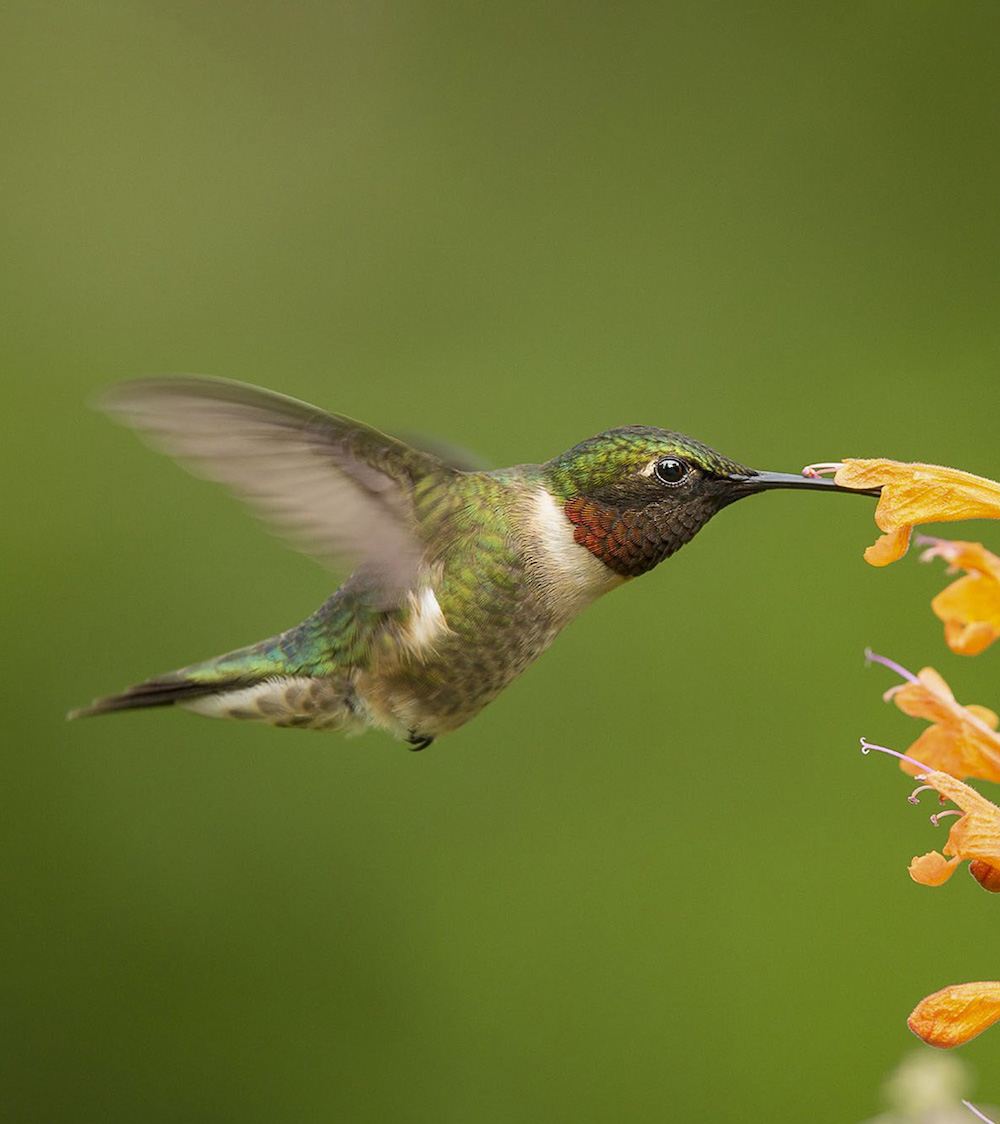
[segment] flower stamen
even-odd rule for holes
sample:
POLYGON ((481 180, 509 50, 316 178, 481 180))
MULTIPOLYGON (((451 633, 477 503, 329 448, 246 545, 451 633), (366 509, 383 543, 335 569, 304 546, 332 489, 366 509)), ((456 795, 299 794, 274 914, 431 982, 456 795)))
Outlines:
POLYGON ((920 684, 918 677, 896 662, 888 658, 875 653, 870 647, 866 647, 864 651, 865 659, 868 664, 873 662, 881 664, 894 671, 903 678, 915 684, 920 684))
POLYGON ((915 805, 919 805, 919 794, 925 791, 937 791, 932 784, 924 784, 913 790, 907 798, 909 803, 915 805))
POLYGON ((840 468, 844 467, 843 462, 818 462, 806 466, 800 471, 803 476, 814 478, 824 475, 835 474, 840 468))
POLYGON ((947 816, 961 816, 965 814, 962 810, 951 809, 932 814, 929 818, 933 826, 938 827, 941 819, 947 816))
POLYGON ((875 750, 890 755, 907 762, 919 768, 922 773, 915 779, 923 779, 923 774, 928 774, 935 771, 933 769, 918 761, 890 748, 873 743, 868 742, 866 738, 862 737, 860 738, 862 754, 868 754, 871 750, 875 750))
POLYGON ((981 1121, 985 1122, 985 1124, 993 1124, 995 1123, 986 1116, 967 1100, 962 1099, 961 1103, 967 1108, 981 1121))
POLYGON ((951 544, 950 540, 946 540, 939 537, 921 534, 913 535, 913 541, 916 545, 928 548, 921 553, 920 562, 929 562, 938 557, 946 557, 946 550, 951 544))

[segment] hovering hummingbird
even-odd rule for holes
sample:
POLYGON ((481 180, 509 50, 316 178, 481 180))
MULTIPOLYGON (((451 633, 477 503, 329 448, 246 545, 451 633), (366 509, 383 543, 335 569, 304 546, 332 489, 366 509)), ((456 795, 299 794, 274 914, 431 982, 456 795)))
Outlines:
POLYGON ((693 537, 718 510, 746 496, 779 487, 848 491, 828 479, 755 471, 677 432, 641 426, 609 429, 546 462, 490 471, 465 470, 347 418, 263 389, 221 379, 179 377, 135 380, 112 390, 102 407, 207 478, 222 482, 293 539, 300 549, 332 566, 354 565, 350 578, 304 622, 268 640, 156 677, 69 714, 73 718, 136 708, 178 705, 201 714, 323 730, 385 729, 418 750, 472 718, 547 648, 561 629, 597 597, 657 566, 693 537))

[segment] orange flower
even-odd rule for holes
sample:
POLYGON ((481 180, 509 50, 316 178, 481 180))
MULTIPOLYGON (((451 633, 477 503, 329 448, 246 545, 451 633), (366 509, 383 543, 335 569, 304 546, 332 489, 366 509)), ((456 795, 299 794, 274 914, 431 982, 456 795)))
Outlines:
POLYGON ((983 651, 1000 636, 1000 559, 978 543, 945 540, 917 535, 917 543, 931 547, 920 555, 923 562, 939 557, 949 562, 949 574, 963 569, 967 573, 944 589, 931 603, 932 610, 944 622, 946 643, 957 654, 974 655, 983 651))
MULTIPOLYGON (((961 813, 951 828, 948 839, 943 848, 944 855, 954 856, 957 861, 947 864, 949 868, 941 877, 941 867, 944 863, 943 855, 937 864, 936 878, 928 884, 939 885, 948 879, 960 860, 976 860, 993 871, 1000 866, 1000 809, 969 786, 947 773, 932 771, 918 778, 960 807, 961 813)), ((927 872, 926 855, 920 860, 914 860, 910 868, 911 875, 917 881, 922 881, 918 874, 927 872)), ((945 812, 931 816, 936 826, 942 816, 955 813, 945 812)))
POLYGON ((948 986, 930 995, 919 1003, 908 1018, 909 1028, 929 1045, 941 1048, 951 1048, 969 1041, 1000 1019, 1000 981, 982 981, 948 986))
POLYGON ((917 768, 916 779, 923 782, 909 797, 910 802, 916 804, 920 793, 931 788, 957 805, 961 811, 952 810, 939 812, 930 817, 936 827, 942 818, 954 815, 959 817, 952 826, 942 853, 933 851, 913 859, 908 868, 912 879, 925 885, 938 886, 946 882, 962 860, 973 860, 978 865, 974 875, 984 888, 991 889, 1000 884, 1000 809, 972 788, 948 773, 931 769, 922 763, 888 748, 862 740, 862 750, 866 753, 873 749, 896 757, 917 768), (945 859, 944 855, 952 856, 951 862, 945 859))
MULTIPOLYGON (((932 723, 909 748, 908 755, 927 765, 923 770, 936 769, 959 778, 972 777, 1000 782, 1000 735, 996 731, 1000 721, 994 712, 976 704, 962 705, 957 703, 946 681, 931 667, 922 668, 917 676, 893 661, 873 653, 869 648, 865 658, 891 668, 908 682, 888 689, 882 698, 892 701, 907 715, 925 719, 932 723)), ((922 770, 903 759, 900 768, 914 776, 922 770)))
POLYGON ((913 526, 919 523, 981 518, 1000 518, 1000 483, 952 468, 916 463, 907 464, 886 459, 847 459, 842 462, 812 465, 803 470, 807 476, 835 471, 834 482, 843 487, 861 489, 881 488, 881 495, 875 513, 876 524, 884 533, 863 555, 871 565, 883 566, 901 557, 906 552, 913 526))
MULTIPOLYGON (((947 860, 940 852, 932 851, 920 856, 915 856, 907 868, 912 879, 921 884, 933 887, 940 886, 950 878, 954 870, 963 861, 960 855, 947 860)), ((994 893, 1000 892, 1000 867, 996 867, 980 859, 970 861, 969 872, 985 890, 994 893)))

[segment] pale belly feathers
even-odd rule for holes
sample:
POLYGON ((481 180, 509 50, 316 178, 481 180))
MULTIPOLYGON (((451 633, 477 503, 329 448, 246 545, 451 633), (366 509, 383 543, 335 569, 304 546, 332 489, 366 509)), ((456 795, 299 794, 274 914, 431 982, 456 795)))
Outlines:
POLYGON ((585 607, 624 580, 573 540, 572 528, 557 502, 542 488, 527 494, 516 555, 520 593, 481 615, 487 621, 448 620, 437 595, 440 571, 409 597, 409 613, 398 633, 394 658, 369 667, 347 667, 327 677, 273 677, 249 687, 219 693, 185 702, 186 708, 203 715, 254 720, 276 725, 356 733, 375 726, 403 739, 432 738, 460 727, 493 699, 548 647, 562 628, 585 607))

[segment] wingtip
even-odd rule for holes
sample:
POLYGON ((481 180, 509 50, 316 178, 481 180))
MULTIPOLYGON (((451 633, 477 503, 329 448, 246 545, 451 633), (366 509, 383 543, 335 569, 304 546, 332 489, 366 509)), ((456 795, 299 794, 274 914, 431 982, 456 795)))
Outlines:
POLYGON ((162 400, 186 397, 211 400, 216 399, 224 403, 265 408, 283 405, 299 412, 323 413, 317 407, 305 401, 246 382, 214 375, 178 372, 179 373, 146 375, 124 380, 108 386, 95 397, 91 404, 98 410, 113 415, 121 414, 128 415, 137 407, 147 407, 162 400))
POLYGON ((206 376, 179 374, 177 375, 155 375, 141 376, 114 383, 100 390, 92 399, 90 404, 96 410, 111 415, 129 413, 137 404, 167 390, 175 392, 183 385, 189 390, 192 384, 201 382, 216 383, 225 381, 206 376))
POLYGON ((74 721, 78 719, 90 717, 102 713, 103 710, 99 703, 94 703, 90 705, 72 709, 67 712, 65 716, 65 721, 74 721))

